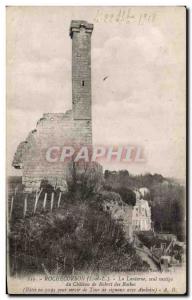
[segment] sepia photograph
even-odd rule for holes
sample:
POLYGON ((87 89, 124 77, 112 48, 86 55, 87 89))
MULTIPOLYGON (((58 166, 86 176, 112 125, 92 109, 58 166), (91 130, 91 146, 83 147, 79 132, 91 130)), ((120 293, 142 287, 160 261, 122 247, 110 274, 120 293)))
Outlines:
POLYGON ((182 6, 6 6, 6 109, 7 129, 6 166, 6 220, 7 294, 35 295, 186 295, 187 289, 186 168, 186 56, 187 8, 182 6))

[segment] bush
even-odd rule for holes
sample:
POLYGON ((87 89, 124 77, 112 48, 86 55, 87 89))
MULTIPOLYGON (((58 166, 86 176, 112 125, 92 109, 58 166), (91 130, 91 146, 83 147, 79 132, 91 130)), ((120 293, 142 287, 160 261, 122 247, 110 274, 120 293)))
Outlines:
POLYGON ((102 185, 103 181, 103 175, 102 166, 100 165, 96 162, 89 163, 81 162, 74 162, 72 161, 68 163, 67 183, 69 190, 73 195, 75 197, 79 198, 84 199, 91 196, 99 191, 102 185))
POLYGON ((115 189, 115 192, 120 193, 118 194, 122 197, 121 198, 126 204, 134 206, 136 203, 136 196, 134 192, 130 189, 122 187, 120 188, 115 189))

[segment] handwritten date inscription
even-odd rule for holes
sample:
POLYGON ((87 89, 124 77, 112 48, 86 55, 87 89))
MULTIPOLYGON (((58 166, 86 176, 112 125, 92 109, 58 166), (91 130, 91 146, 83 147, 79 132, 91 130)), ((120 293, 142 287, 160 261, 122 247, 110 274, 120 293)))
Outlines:
POLYGON ((129 8, 121 8, 117 11, 107 11, 104 9, 98 9, 95 17, 94 20, 95 23, 107 23, 126 24, 130 24, 134 23, 140 25, 153 24, 155 21, 156 17, 156 13, 152 12, 146 12, 140 13, 136 12, 134 13, 133 9, 129 8))

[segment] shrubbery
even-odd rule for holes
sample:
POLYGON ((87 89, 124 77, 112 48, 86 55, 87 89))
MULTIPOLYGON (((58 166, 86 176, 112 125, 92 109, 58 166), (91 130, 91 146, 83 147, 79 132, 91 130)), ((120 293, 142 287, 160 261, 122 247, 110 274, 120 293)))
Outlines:
POLYGON ((103 211, 102 205, 103 197, 97 195, 87 198, 82 201, 76 198, 71 199, 68 193, 68 199, 66 198, 60 209, 56 209, 51 213, 40 213, 32 217, 16 220, 10 222, 9 247, 10 259, 10 271, 12 275, 18 274, 37 273, 66 274, 81 271, 89 271, 93 272, 102 271, 145 271, 150 267, 137 256, 134 249, 125 239, 121 226, 112 219, 109 213, 103 211))

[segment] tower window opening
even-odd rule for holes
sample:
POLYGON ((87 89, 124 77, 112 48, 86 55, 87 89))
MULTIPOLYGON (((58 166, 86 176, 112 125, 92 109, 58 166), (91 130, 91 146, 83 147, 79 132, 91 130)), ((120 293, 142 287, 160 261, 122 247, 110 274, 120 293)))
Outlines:
POLYGON ((81 83, 82 86, 84 86, 84 79, 81 83))

